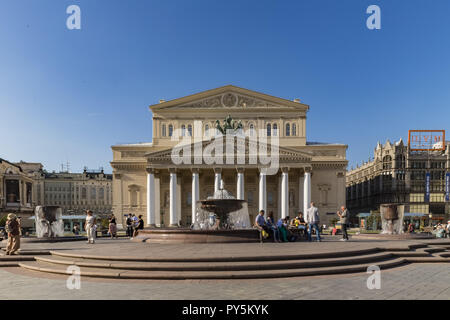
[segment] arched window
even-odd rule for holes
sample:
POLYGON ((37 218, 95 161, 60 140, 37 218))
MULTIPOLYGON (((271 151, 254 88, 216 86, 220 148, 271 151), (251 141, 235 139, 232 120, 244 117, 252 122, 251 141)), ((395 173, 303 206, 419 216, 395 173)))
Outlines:
POLYGON ((162 130, 161 134, 164 138, 166 135, 166 126, 164 123, 162 126, 162 130))
POLYGON ((296 130, 296 125, 294 122, 292 125, 292 136, 296 136, 297 135, 296 130))
POLYGON ((286 136, 290 136, 290 125, 288 122, 286 125, 285 134, 286 136))
POLYGON ((192 136, 192 125, 189 124, 188 127, 188 136, 192 136))
POLYGON ((271 125, 269 122, 267 125, 267 136, 271 136, 271 125))
POLYGON ((254 124, 252 123, 249 124, 250 136, 254 136, 254 129, 255 131, 254 124))
POLYGON ((168 127, 169 138, 170 137, 172 137, 173 131, 173 126, 171 123, 168 127))
POLYGON ((186 134, 186 126, 183 124, 181 127, 181 136, 185 136, 186 134))
POLYGON ((205 126, 204 133, 205 131, 205 136, 209 136, 209 126, 207 123, 205 126))
POLYGON ((277 136, 278 134, 278 127, 276 123, 274 123, 273 126, 273 136, 277 136))

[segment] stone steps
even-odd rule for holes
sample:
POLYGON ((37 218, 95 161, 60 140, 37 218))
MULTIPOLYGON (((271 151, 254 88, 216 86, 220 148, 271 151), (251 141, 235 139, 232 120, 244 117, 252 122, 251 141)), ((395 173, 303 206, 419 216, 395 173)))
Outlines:
POLYGON ((75 265, 82 267, 109 269, 141 270, 146 271, 233 271, 256 270, 271 270, 294 269, 311 268, 350 265, 369 263, 374 263, 392 259, 398 256, 391 253, 382 252, 373 254, 349 257, 318 259, 305 259, 272 261, 274 260, 264 261, 212 262, 156 262, 124 261, 120 262, 114 261, 90 259, 73 259, 65 257, 36 257, 36 261, 49 264, 64 265, 75 265))
MULTIPOLYGON (((153 271, 138 270, 118 269, 104 269, 84 267, 80 268, 80 276, 91 277, 125 279, 148 279, 171 280, 200 279, 252 279, 271 278, 294 277, 337 274, 366 272, 371 263, 364 263, 360 264, 326 267, 272 270, 251 270, 229 271, 153 271)), ((67 271, 67 266, 51 264, 41 261, 23 262, 18 265, 23 268, 28 270, 42 272, 65 275, 72 275, 72 272, 67 271)), ((407 263, 406 258, 395 258, 393 259, 376 263, 376 265, 382 269, 392 268, 407 263)))
MULTIPOLYGON (((21 250, 21 249, 18 251, 20 256, 24 256, 24 255, 28 256, 45 255, 50 255, 50 251, 48 250, 21 250)), ((1 248, 1 252, 0 255, 5 255, 3 254, 7 251, 6 250, 5 248, 1 248)))
MULTIPOLYGON (((387 250, 382 250, 378 248, 353 250, 318 253, 310 253, 286 255, 265 255, 231 256, 233 255, 221 256, 195 257, 179 257, 167 258, 127 256, 112 256, 98 255, 80 254, 68 252, 56 251, 50 251, 51 256, 63 257, 73 259, 83 259, 100 260, 119 261, 142 262, 213 262, 267 261, 298 260, 305 259, 325 259, 349 257, 373 254, 379 253, 387 250)), ((403 248, 403 252, 408 249, 403 248)))

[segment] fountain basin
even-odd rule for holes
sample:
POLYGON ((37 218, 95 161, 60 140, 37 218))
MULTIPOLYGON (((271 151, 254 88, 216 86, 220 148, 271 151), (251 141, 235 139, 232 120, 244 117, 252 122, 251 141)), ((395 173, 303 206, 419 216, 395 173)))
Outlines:
POLYGON ((255 229, 216 230, 195 230, 188 228, 176 228, 172 229, 168 228, 145 228, 147 229, 140 230, 138 236, 133 239, 132 241, 152 243, 236 243, 259 242, 259 231, 255 229))

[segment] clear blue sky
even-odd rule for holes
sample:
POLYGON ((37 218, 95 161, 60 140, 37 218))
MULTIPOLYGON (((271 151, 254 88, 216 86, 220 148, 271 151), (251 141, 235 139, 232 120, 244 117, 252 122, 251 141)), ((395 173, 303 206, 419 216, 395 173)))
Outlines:
POLYGON ((349 144, 348 157, 351 166, 372 156, 377 141, 406 139, 408 129, 447 129, 450 117, 450 0, 394 1, 367 0, 228 1, 60 0, 0 0, 0 157, 13 161, 41 161, 48 170, 59 170, 62 162, 71 161, 71 171, 81 171, 84 165, 93 168, 103 167, 110 172, 111 144, 151 141, 151 115, 147 107, 162 98, 167 100, 228 84, 235 85, 289 99, 298 98, 311 106, 308 116, 307 133, 308 140, 349 144), (366 7, 374 3, 381 7, 382 30, 367 30, 366 25, 366 7), (66 8, 73 3, 79 5, 82 13, 82 30, 66 29, 66 8))

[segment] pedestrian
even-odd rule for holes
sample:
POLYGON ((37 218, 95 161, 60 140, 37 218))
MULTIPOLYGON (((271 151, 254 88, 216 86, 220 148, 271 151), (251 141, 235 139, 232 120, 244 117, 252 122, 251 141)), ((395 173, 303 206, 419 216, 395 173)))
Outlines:
POLYGON ((133 234, 133 229, 132 222, 133 224, 132 218, 132 214, 128 214, 127 216, 126 223, 127 228, 126 232, 127 236, 131 238, 133 234))
POLYGON ((269 228, 264 217, 265 212, 264 210, 260 210, 259 214, 256 216, 255 221, 255 227, 260 231, 263 238, 266 238, 269 234, 269 228))
POLYGON ((130 234, 131 232, 131 237, 130 239, 132 240, 136 229, 138 225, 139 221, 138 223, 138 217, 136 215, 132 214, 131 214, 131 227, 130 234))
POLYGON ((343 241, 348 241, 347 227, 348 221, 348 211, 346 207, 342 205, 341 209, 342 210, 337 212, 337 213, 340 219, 343 236, 344 237, 340 240, 343 241))
POLYGON ((136 227, 135 228, 133 237, 136 237, 138 235, 139 231, 140 230, 144 229, 144 220, 142 219, 142 215, 139 215, 138 223, 136 227))
POLYGON ((117 228, 116 219, 114 215, 115 214, 112 214, 109 220, 109 225, 108 227, 111 238, 112 240, 115 237, 117 240, 117 228))
POLYGON ((319 226, 320 220, 319 212, 317 207, 315 207, 315 203, 311 201, 311 206, 307 211, 305 219, 309 226, 308 231, 308 241, 312 241, 311 234, 313 228, 315 229, 317 241, 321 241, 319 226))
POLYGON ((79 226, 76 224, 75 224, 72 231, 74 234, 75 235, 79 235, 79 226))
POLYGON ((280 218, 277 222, 277 227, 278 229, 280 234, 280 238, 282 242, 288 242, 288 226, 289 218, 287 217, 283 218, 280 218))
POLYGON ((87 210, 86 213, 87 217, 86 215, 85 229, 87 233, 87 237, 88 239, 87 243, 89 244, 90 243, 94 244, 95 242, 96 222, 96 220, 91 210, 87 210))
POLYGON ((18 251, 20 248, 20 233, 21 223, 20 218, 17 218, 15 214, 12 213, 8 214, 7 219, 5 226, 6 231, 8 235, 7 245, 6 250, 6 255, 19 255, 18 251))
POLYGON ((446 230, 446 234, 447 238, 450 238, 450 219, 447 223, 446 230))

